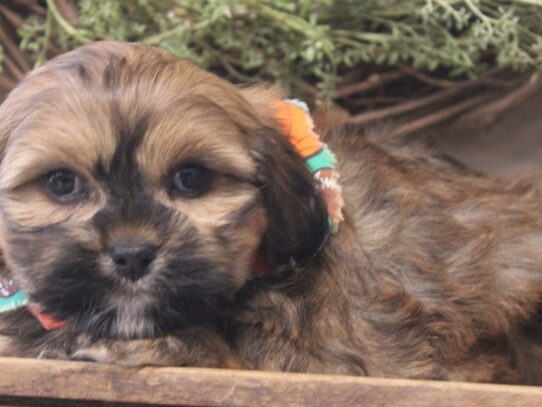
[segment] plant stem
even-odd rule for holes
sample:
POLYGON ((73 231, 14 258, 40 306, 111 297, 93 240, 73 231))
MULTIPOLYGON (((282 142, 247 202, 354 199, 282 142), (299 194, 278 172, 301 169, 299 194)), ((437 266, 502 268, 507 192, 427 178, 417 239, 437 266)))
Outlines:
POLYGON ((48 9, 46 17, 45 27, 44 34, 42 41, 43 41, 42 48, 39 53, 34 64, 34 69, 44 64, 46 60, 46 56, 47 52, 52 29, 53 21, 52 14, 50 9, 48 9))
POLYGON ((87 31, 81 30, 75 28, 69 23, 64 18, 60 13, 58 9, 54 0, 46 0, 48 11, 48 15, 50 13, 58 25, 68 34, 77 40, 82 43, 91 42, 92 38, 91 34, 87 31))

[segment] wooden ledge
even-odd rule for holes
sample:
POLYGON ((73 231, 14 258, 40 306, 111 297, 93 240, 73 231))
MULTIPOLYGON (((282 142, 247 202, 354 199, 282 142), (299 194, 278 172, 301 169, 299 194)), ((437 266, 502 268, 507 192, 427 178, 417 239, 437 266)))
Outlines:
POLYGON ((127 405, 134 406, 156 405, 207 406, 377 406, 494 406, 542 406, 542 388, 521 386, 477 384, 336 376, 189 368, 127 368, 116 366, 87 363, 8 358, 0 358, 0 405, 61 406, 127 405))

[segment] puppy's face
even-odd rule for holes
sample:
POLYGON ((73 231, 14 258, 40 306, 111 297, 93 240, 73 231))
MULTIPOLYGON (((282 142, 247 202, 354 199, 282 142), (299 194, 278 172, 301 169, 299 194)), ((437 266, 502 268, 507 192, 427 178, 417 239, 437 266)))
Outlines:
POLYGON ((255 257, 262 253, 274 267, 310 258, 325 237, 325 212, 308 173, 269 118, 268 102, 278 95, 252 90, 241 91, 215 77, 158 50, 118 43, 98 43, 61 56, 33 73, 14 90, 0 109, 0 139, 3 156, 0 168, 2 247, 7 264, 33 303, 45 311, 79 329, 98 336, 143 337, 154 335, 214 316, 250 276, 255 257))

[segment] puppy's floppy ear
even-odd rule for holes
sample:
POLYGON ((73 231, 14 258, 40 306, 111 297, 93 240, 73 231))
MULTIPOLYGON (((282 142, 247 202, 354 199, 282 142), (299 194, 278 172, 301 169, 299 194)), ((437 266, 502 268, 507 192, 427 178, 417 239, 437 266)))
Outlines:
POLYGON ((263 243, 263 247, 267 253, 268 259, 273 266, 285 266, 295 264, 302 264, 315 255, 324 243, 328 233, 328 216, 325 205, 316 186, 315 180, 306 167, 303 159, 295 152, 285 136, 275 129, 267 128, 262 130, 251 140, 258 165, 259 177, 263 204, 267 213, 268 226, 263 243))
POLYGON ((249 142, 258 165, 258 179, 261 186, 262 201, 267 213, 268 227, 262 244, 270 264, 277 267, 303 264, 317 253, 324 243, 328 235, 328 215, 326 207, 316 186, 316 181, 306 166, 304 159, 297 154, 285 135, 281 133, 281 128, 275 118, 275 108, 272 102, 285 99, 286 93, 281 87, 265 86, 252 86, 239 91, 250 105, 260 124, 260 128, 248 134, 249 142))
POLYGON ((260 129, 248 135, 251 147, 258 166, 258 180, 261 186, 262 201, 267 214, 267 229, 263 242, 263 248, 271 265, 277 267, 303 264, 317 253, 324 243, 328 235, 328 215, 326 207, 316 186, 316 181, 305 165, 305 160, 297 154, 276 120, 273 101, 284 99, 286 92, 281 88, 265 86, 253 86, 241 90, 241 95, 248 101, 261 124, 260 129))

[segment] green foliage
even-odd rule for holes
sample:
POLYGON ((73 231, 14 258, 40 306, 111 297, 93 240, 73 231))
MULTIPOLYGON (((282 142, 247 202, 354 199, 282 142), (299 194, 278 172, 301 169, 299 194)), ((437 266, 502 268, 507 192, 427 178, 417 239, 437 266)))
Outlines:
POLYGON ((75 0, 81 24, 74 28, 62 18, 52 0, 47 0, 49 12, 48 22, 31 17, 20 31, 22 48, 35 54, 38 64, 42 62, 46 41, 53 41, 65 50, 93 40, 108 39, 139 41, 164 48, 207 68, 226 73, 243 82, 263 79, 297 85, 304 81, 316 83, 324 98, 329 98, 336 85, 340 73, 360 64, 394 65, 402 63, 427 71, 442 70, 453 76, 476 77, 497 66, 509 66, 519 70, 542 70, 542 0, 250 0, 75 0))

